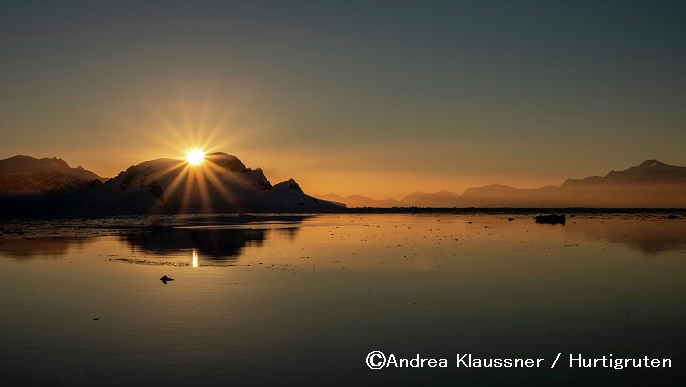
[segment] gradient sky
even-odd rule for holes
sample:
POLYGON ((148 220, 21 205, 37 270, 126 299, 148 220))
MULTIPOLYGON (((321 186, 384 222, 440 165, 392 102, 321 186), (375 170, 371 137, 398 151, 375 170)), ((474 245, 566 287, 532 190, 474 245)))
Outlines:
POLYGON ((674 165, 686 165, 686 1, 651 1, 246 1, 6 1, 0 12, 0 160, 20 153, 38 157, 61 157, 74 166, 79 165, 109 178, 131 165, 159 157, 181 158, 192 145, 236 155, 250 168, 262 167, 272 184, 294 177, 307 193, 360 194, 376 198, 401 197, 416 190, 432 192, 444 189, 460 193, 467 187, 498 183, 524 188, 561 183, 567 177, 579 178, 627 168, 652 158, 674 165))

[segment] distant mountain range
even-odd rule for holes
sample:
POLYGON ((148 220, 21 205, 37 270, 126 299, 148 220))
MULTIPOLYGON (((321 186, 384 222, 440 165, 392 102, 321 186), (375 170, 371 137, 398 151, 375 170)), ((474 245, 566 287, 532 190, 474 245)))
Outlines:
POLYGON ((647 160, 639 165, 620 171, 611 171, 603 177, 595 176, 582 179, 567 179, 561 186, 549 186, 533 189, 520 189, 507 186, 494 184, 482 187, 468 189, 461 195, 447 191, 432 193, 415 192, 400 200, 391 199, 377 200, 357 195, 344 197, 334 194, 316 196, 323 199, 345 204, 349 207, 407 207, 462 208, 466 207, 489 208, 556 208, 577 207, 602 208, 686 208, 686 167, 668 165, 655 160, 647 160))
POLYGON ((222 153, 214 153, 206 156, 202 165, 194 167, 184 161, 171 159, 160 159, 148 161, 130 167, 107 181, 81 167, 71 168, 61 159, 37 159, 27 156, 16 156, 0 161, 0 212, 8 216, 64 215, 96 215, 170 213, 231 213, 254 212, 322 212, 338 210, 342 206, 307 195, 293 179, 272 186, 260 168, 252 169, 245 166, 237 157, 222 153))
POLYGON ((315 197, 306 194, 293 179, 272 185, 261 170, 246 167, 237 157, 223 153, 214 153, 206 156, 204 163, 194 168, 184 161, 171 159, 160 159, 148 161, 130 167, 111 179, 104 179, 80 166, 73 168, 60 158, 36 158, 19 155, 0 161, 0 213, 4 216, 89 216, 123 214, 178 213, 193 213, 338 212, 346 207, 499 208, 559 208, 574 207, 597 208, 686 208, 686 167, 672 166, 653 160, 648 160, 635 167, 620 171, 610 171, 608 175, 566 180, 561 186, 549 186, 533 189, 519 189, 497 184, 468 189, 461 195, 447 191, 432 193, 415 192, 400 200, 390 199, 376 200, 357 195, 342 197, 332 194, 315 197))

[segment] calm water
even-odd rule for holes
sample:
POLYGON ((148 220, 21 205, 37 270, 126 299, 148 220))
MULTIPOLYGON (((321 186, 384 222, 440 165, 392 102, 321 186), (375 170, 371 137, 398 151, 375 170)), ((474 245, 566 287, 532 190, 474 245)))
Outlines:
POLYGON ((563 225, 537 225, 530 216, 484 215, 337 215, 274 219, 244 223, 179 219, 138 232, 113 228, 85 233, 99 237, 1 240, 0 249, 0 384, 81 384, 354 385, 387 384, 402 385, 611 384, 682 385, 686 358, 686 219, 667 220, 657 216, 577 216, 563 225), (568 368, 569 353, 595 358, 612 355, 616 358, 671 358, 673 367, 648 369, 568 368), (449 368, 389 368, 373 371, 365 365, 366 354, 376 350, 402 358, 446 358, 449 368), (456 354, 485 358, 545 358, 542 368, 457 368, 456 354), (164 285, 159 279, 164 274, 175 279, 164 285), (549 369, 558 353, 563 353, 555 369, 549 369))

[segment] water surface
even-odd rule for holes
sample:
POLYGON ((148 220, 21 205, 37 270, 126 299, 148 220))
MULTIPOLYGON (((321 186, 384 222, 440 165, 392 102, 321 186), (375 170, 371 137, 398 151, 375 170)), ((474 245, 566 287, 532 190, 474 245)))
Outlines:
MULTIPOLYGON (((132 230, 109 220, 76 238, 7 239, 0 241, 1 384, 158 384, 229 384, 359 385, 386 383, 402 385, 505 384, 518 383, 537 384, 622 383, 671 384, 683 375, 686 343, 686 220, 649 216, 576 216, 563 225, 538 225, 527 215, 375 215, 369 214, 235 220, 216 218, 169 218, 132 230), (559 352, 598 356, 672 358, 672 369, 571 369, 565 364, 548 368, 559 352), (541 369, 467 369, 454 367, 457 352, 484 357, 545 358, 547 366, 541 369), (450 368, 368 369, 364 359, 373 349, 401 357, 448 358, 450 368), (159 279, 164 274, 175 279, 164 285, 159 279)), ((33 230, 31 236, 42 236, 40 226, 15 225, 33 230)))

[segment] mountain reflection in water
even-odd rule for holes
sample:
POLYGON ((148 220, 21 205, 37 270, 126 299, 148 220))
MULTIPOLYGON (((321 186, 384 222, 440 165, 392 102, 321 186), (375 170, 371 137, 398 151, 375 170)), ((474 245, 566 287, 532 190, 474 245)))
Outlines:
MULTIPOLYGON (((262 247, 272 235, 284 236, 292 242, 296 239, 303 225, 312 226, 320 225, 327 217, 291 216, 267 216, 245 219, 235 217, 203 217, 184 218, 179 216, 163 220, 163 226, 143 227, 134 223, 116 228, 108 224, 108 219, 103 219, 101 229, 91 222, 87 228, 76 229, 72 226, 61 224, 59 220, 44 223, 45 232, 36 224, 15 225, 15 228, 30 230, 28 239, 0 239, 0 255, 17 259, 42 258, 55 259, 83 249, 84 245, 103 241, 99 236, 112 236, 132 249, 146 255, 161 257, 185 252, 194 251, 200 260, 207 259, 213 261, 234 261, 244 253, 244 249, 249 246, 262 247), (61 237, 54 237, 56 230, 62 231, 61 237), (94 235, 91 237, 74 237, 74 235, 94 235)), ((685 248, 686 219, 667 219, 663 217, 613 216, 603 218, 583 217, 570 217, 565 226, 559 225, 554 226, 534 224, 533 220, 523 219, 524 223, 514 222, 491 226, 493 230, 500 227, 517 228, 523 225, 521 236, 511 235, 515 239, 527 240, 529 230, 541 235, 553 228, 563 229, 571 237, 576 236, 585 241, 604 240, 611 244, 621 244, 647 255, 656 255, 685 248)), ((360 219, 374 219, 372 215, 363 215, 360 219)))
POLYGON ((131 245, 135 250, 149 254, 159 255, 175 251, 192 250, 197 250, 201 256, 214 260, 231 260, 240 255, 244 247, 248 245, 261 246, 267 237, 269 230, 259 229, 196 229, 174 228, 163 228, 152 232, 125 236, 121 239, 131 245))
POLYGON ((580 219, 576 220, 572 218, 575 223, 566 225, 570 233, 579 234, 588 239, 602 239, 612 243, 618 243, 625 244, 633 250, 637 250, 647 255, 655 255, 685 247, 686 224, 683 220, 661 219, 625 219, 619 218, 597 219, 580 219))
POLYGON ((87 244, 97 242, 97 238, 70 238, 66 239, 58 238, 47 238, 43 239, 22 239, 0 240, 0 256, 5 255, 16 259, 43 258, 54 259, 61 258, 69 253, 73 249, 81 249, 87 244))
POLYGON ((255 246, 260 247, 268 238, 273 228, 288 235, 289 239, 295 238, 299 229, 290 224, 286 228, 281 224, 277 225, 263 224, 252 224, 251 227, 230 225, 222 226, 174 227, 162 227, 150 232, 122 236, 121 240, 127 243, 135 250, 146 254, 157 255, 162 255, 173 252, 193 250, 202 259, 209 259, 215 261, 232 261, 241 255, 245 246, 255 246))

